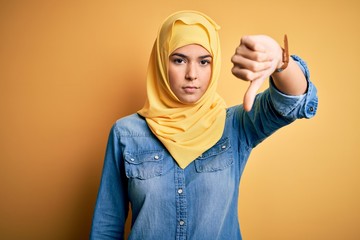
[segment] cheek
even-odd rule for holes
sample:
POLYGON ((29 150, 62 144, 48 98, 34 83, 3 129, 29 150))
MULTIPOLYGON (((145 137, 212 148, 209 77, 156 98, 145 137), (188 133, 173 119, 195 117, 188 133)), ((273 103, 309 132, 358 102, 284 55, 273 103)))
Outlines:
POLYGON ((172 72, 169 68, 168 78, 169 76, 169 84, 171 89, 173 89, 174 86, 176 82, 176 73, 175 75, 173 70, 172 72))
POLYGON ((169 80, 169 84, 172 90, 179 84, 181 77, 181 72, 178 68, 172 67, 170 66, 172 65, 170 65, 168 73, 169 80))
POLYGON ((204 81, 204 85, 206 86, 206 89, 210 84, 212 73, 211 68, 208 69, 210 70, 205 71, 203 77, 204 81))

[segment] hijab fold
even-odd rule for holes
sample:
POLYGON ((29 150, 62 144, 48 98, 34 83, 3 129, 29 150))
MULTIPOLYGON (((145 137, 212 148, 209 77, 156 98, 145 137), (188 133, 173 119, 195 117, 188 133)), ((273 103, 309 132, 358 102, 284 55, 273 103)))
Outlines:
POLYGON ((222 136, 225 123, 226 109, 225 103, 216 91, 218 80, 220 73, 220 45, 218 31, 220 28, 213 20, 204 14, 194 11, 182 11, 170 15, 163 23, 160 29, 152 50, 148 67, 147 78, 147 99, 143 108, 137 112, 145 118, 150 129, 163 144, 170 153, 177 163, 183 169, 204 152, 213 146, 222 136), (190 44, 198 44, 205 48, 212 56, 212 73, 210 82, 208 88, 204 94, 196 103, 190 104, 182 103, 171 90, 169 85, 168 70, 168 66, 170 54, 177 49, 190 44))

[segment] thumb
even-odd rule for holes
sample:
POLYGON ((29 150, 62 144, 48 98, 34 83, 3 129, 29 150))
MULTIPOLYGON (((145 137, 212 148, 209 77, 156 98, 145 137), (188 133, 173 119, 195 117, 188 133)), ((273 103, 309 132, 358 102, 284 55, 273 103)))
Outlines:
POLYGON ((247 90, 244 96, 243 105, 245 111, 249 112, 252 108, 256 95, 261 86, 265 79, 266 78, 261 78, 250 82, 250 85, 247 90))

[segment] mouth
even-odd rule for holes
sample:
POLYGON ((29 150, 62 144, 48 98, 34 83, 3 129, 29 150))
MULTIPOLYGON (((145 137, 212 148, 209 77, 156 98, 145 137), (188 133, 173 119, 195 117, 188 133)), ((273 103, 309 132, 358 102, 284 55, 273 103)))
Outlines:
POLYGON ((183 90, 187 93, 190 94, 195 92, 195 91, 199 89, 199 87, 193 86, 186 86, 182 88, 184 89, 183 90))

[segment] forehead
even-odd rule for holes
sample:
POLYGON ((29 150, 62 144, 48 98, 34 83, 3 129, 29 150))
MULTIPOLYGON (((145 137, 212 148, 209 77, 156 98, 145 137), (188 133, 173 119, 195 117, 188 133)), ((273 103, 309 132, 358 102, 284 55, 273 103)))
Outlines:
POLYGON ((181 53, 188 56, 197 56, 195 55, 202 56, 207 55, 211 56, 209 52, 203 47, 201 45, 195 44, 191 44, 187 45, 180 47, 175 50, 174 50, 172 54, 177 53, 181 53))

